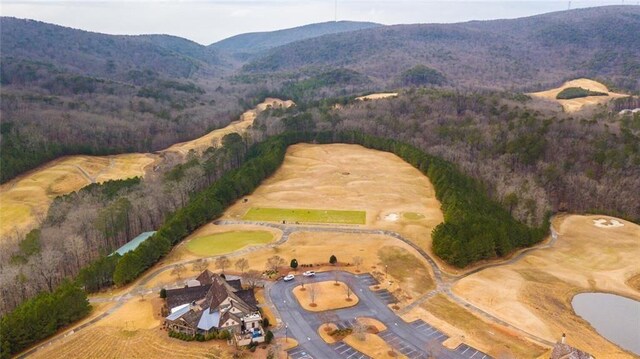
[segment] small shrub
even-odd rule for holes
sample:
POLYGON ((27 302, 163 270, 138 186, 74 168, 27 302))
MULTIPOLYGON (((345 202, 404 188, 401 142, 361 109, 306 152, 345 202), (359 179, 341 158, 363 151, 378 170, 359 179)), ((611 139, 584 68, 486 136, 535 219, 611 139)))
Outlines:
POLYGON ((329 261, 330 264, 335 265, 337 262, 337 257, 335 255, 331 255, 329 261))
POLYGON ((160 294, 160 298, 165 299, 166 297, 166 289, 164 288, 163 287, 160 291, 159 296, 160 294))
POLYGON ((268 344, 270 344, 272 341, 274 337, 274 335, 272 331, 268 330, 265 335, 265 342, 268 344))
POLYGON ((265 328, 269 327, 270 325, 269 319, 266 317, 265 316, 262 320, 262 326, 265 328))

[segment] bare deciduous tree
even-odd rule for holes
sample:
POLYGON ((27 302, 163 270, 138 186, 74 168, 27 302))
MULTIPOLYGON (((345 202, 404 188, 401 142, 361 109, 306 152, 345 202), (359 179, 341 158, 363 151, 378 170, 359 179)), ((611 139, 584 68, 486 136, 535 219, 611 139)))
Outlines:
POLYGON ((309 284, 307 287, 309 293, 309 297, 311 302, 311 304, 316 304, 317 297, 320 295, 320 289, 317 283, 312 283, 314 284, 309 284))
POLYGON ((221 257, 217 257, 215 261, 215 266, 216 268, 221 270, 224 275, 225 268, 227 268, 231 263, 231 261, 225 256, 219 256, 221 257))
POLYGON ((262 276, 260 272, 256 270, 250 270, 244 273, 243 273, 242 277, 247 285, 251 288, 255 288, 258 284, 262 278, 262 276))
POLYGON ((208 267, 209 264, 207 259, 201 259, 193 263, 192 267, 193 271, 197 272, 201 272, 205 271, 208 267))
POLYGON ((361 321, 357 320, 356 320, 352 328, 354 337, 358 340, 363 341, 366 339, 367 326, 362 323, 361 321))
POLYGON ((359 256, 355 256, 354 258, 353 256, 353 262, 356 267, 356 269, 359 273, 360 269, 360 265, 361 266, 363 262, 363 258, 359 256))
POLYGON ((249 267, 249 263, 247 259, 245 258, 240 258, 236 261, 235 266, 235 268, 243 273, 249 267))
POLYGON ((181 278, 182 274, 186 271, 184 264, 179 264, 175 265, 171 272, 171 274, 176 276, 179 278, 181 278))
POLYGON ((279 268, 283 266, 285 264, 285 260, 281 257, 277 255, 276 255, 267 259, 267 268, 272 271, 274 272, 278 272, 279 268))

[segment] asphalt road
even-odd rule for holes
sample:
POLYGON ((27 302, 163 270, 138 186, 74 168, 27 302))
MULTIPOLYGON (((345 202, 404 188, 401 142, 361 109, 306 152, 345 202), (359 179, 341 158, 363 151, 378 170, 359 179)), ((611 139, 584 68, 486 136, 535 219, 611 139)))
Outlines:
MULTIPOLYGON (((440 344, 448 338, 444 335, 440 336, 437 340, 427 341, 422 333, 409 323, 405 322, 394 313, 387 306, 374 292, 369 289, 368 275, 355 275, 345 272, 338 272, 338 280, 348 283, 360 300, 358 304, 352 307, 331 311, 332 321, 346 321, 360 317, 369 317, 376 318, 387 326, 387 331, 402 339, 405 347, 413 348, 413 351, 421 355, 426 354, 428 350, 438 352, 438 358, 469 358, 457 352, 449 350, 440 344)), ((307 354, 314 358, 333 358, 337 356, 334 348, 326 343, 318 334, 318 328, 325 320, 322 314, 307 311, 302 308, 292 293, 293 288, 301 284, 300 277, 297 276, 293 281, 285 282, 281 280, 268 288, 268 294, 286 328, 287 335, 296 339, 307 354)), ((309 279, 310 283, 321 281, 334 280, 334 272, 322 272, 309 279)), ((280 326, 279 335, 284 335, 284 326, 280 326)))

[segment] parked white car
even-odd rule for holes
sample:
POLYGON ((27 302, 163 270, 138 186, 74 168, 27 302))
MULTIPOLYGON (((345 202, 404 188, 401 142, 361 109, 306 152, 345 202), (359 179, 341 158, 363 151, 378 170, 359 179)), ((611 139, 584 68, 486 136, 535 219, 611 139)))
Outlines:
POLYGON ((293 274, 288 274, 290 275, 286 275, 283 279, 285 281, 290 281, 294 279, 295 278, 293 274))
POLYGON ((307 277, 311 277, 316 275, 315 271, 305 271, 303 274, 303 276, 307 277))

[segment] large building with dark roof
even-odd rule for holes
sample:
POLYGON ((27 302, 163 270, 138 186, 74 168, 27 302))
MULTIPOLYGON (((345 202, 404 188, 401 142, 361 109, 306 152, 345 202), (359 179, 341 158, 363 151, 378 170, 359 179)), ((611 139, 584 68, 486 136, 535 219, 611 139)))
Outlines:
POLYGON ((233 334, 239 345, 246 345, 252 342, 264 342, 264 331, 261 325, 262 318, 258 308, 253 289, 242 289, 240 279, 228 281, 221 276, 206 270, 193 281, 189 281, 200 285, 166 291, 166 303, 171 313, 165 318, 165 326, 170 330, 191 335, 200 334, 206 334, 216 331, 227 330, 233 334))

